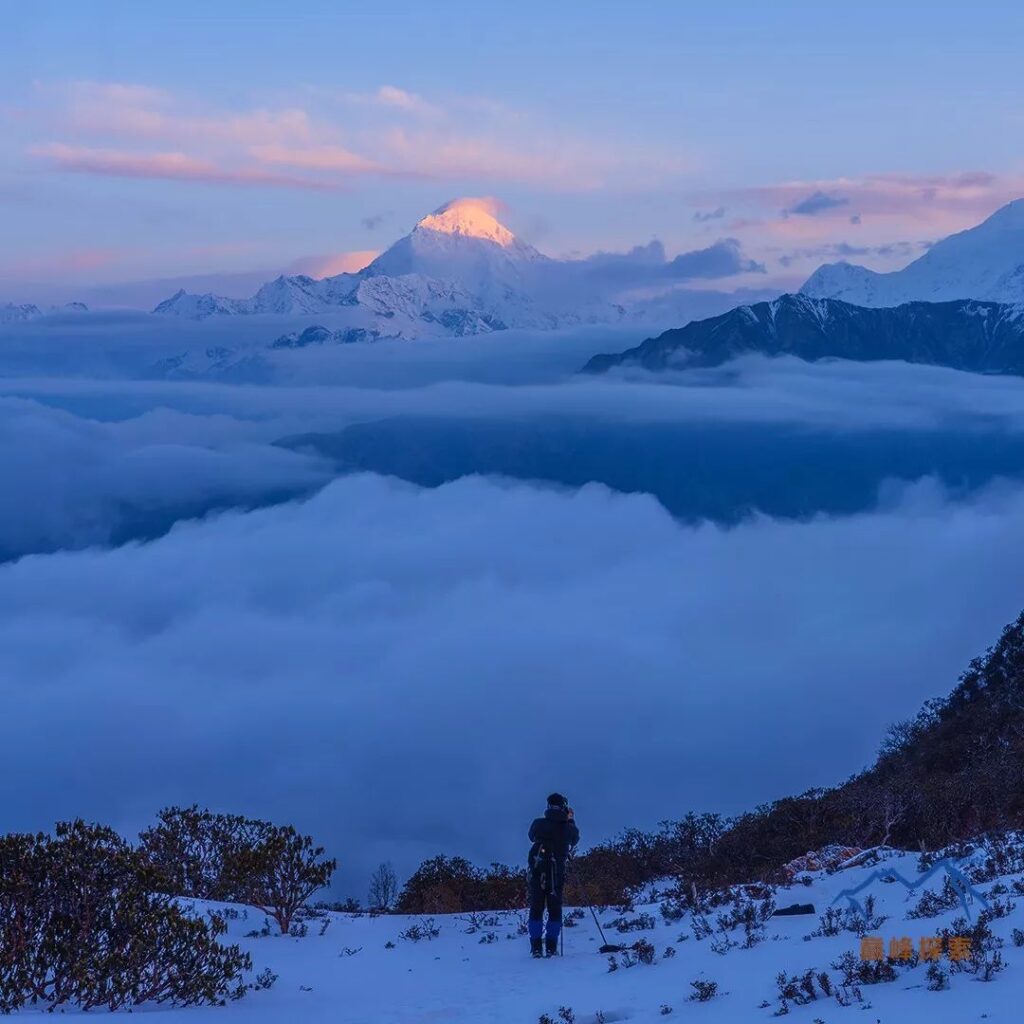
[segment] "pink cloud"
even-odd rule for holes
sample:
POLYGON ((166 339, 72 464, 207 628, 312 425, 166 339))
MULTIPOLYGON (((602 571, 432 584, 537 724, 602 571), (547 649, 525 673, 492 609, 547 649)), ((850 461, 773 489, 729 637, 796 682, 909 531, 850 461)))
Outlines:
POLYGON ((474 138, 451 135, 440 137, 433 133, 411 133, 396 127, 382 139, 381 146, 390 166, 401 167, 407 173, 416 173, 435 178, 471 178, 539 183, 554 187, 585 191, 600 187, 610 164, 607 156, 592 151, 585 159, 581 152, 570 152, 566 146, 551 145, 514 147, 500 140, 484 137, 474 138))
POLYGON ((380 86, 373 98, 380 104, 397 108, 406 112, 429 116, 439 116, 445 112, 440 107, 431 103, 419 95, 390 85, 380 86))
MULTIPOLYGON (((368 92, 345 92, 339 93, 328 91, 328 95, 333 99, 353 108, 377 108, 380 113, 393 112, 429 119, 444 119, 452 116, 452 109, 430 101, 418 94, 392 85, 383 85, 375 90, 368 92)), ((462 101, 456 99, 453 103, 454 108, 462 105, 462 101)))
POLYGON ((211 184, 248 185, 320 190, 334 190, 343 187, 337 182, 271 173, 257 168, 229 168, 179 152, 150 153, 144 154, 69 146, 59 142, 31 148, 30 154, 49 161, 62 170, 80 173, 133 178, 187 181, 211 184))
POLYGON ((303 274, 316 278, 329 277, 344 273, 355 273, 364 268, 380 253, 376 250, 361 250, 334 254, 304 257, 294 261, 285 272, 291 274, 303 274))
POLYGON ((265 253, 267 247, 265 243, 239 241, 204 243, 190 246, 186 251, 186 256, 213 257, 225 257, 247 256, 258 253, 265 253))
POLYGON ((882 174, 858 178, 840 178, 828 180, 794 181, 733 191, 729 196, 732 200, 747 201, 776 213, 793 207, 816 193, 842 198, 845 202, 818 213, 813 219, 846 221, 854 214, 864 217, 896 217, 903 222, 916 221, 941 228, 972 223, 1009 201, 1024 194, 1024 178, 1017 176, 1001 176, 982 171, 970 171, 951 175, 916 175, 882 174))
POLYGON ((313 135, 310 116, 302 109, 290 108, 279 110, 258 109, 246 112, 206 112, 190 109, 171 93, 145 86, 116 83, 75 82, 56 90, 58 107, 56 121, 61 127, 79 134, 135 138, 158 139, 167 144, 201 140, 222 145, 231 141, 242 146, 305 141, 313 135))
MULTIPOLYGON (((588 191, 616 181, 638 188, 653 186, 688 169, 674 152, 637 154, 633 148, 576 138, 489 103, 453 98, 443 107, 398 86, 384 85, 372 92, 343 95, 344 125, 331 116, 338 110, 322 103, 316 115, 293 105, 280 109, 212 110, 199 99, 133 83, 81 82, 36 85, 37 119, 56 142, 34 150, 60 168, 85 173, 164 178, 205 183, 262 184, 301 188, 330 188, 347 175, 429 177, 468 185, 470 180, 533 183, 564 191, 588 191)), ((324 98, 314 90, 306 96, 324 98)))
MULTIPOLYGON (((901 268, 929 243, 977 224, 1005 203, 1024 195, 1024 177, 975 170, 945 175, 878 174, 854 178, 799 180, 712 193, 732 214, 728 229, 742 239, 746 247, 769 265, 770 279, 778 283, 801 274, 805 277, 821 263, 826 246, 851 253, 828 258, 850 258, 881 271, 901 268)), ((706 205, 709 195, 701 195, 694 200, 706 205)))
MULTIPOLYGON (((57 88, 64 89, 80 102, 92 101, 109 105, 123 105, 170 106, 174 100, 173 94, 160 88, 137 83, 103 82, 79 80, 57 88)), ((38 84, 38 88, 47 89, 46 85, 38 84)))
POLYGON ((326 170, 347 173, 389 173, 386 168, 340 146, 324 146, 300 148, 290 148, 279 145, 253 146, 249 151, 251 155, 263 163, 315 170, 326 170))
POLYGON ((44 255, 19 257, 16 263, 8 266, 0 266, 0 273, 5 277, 30 280, 39 277, 49 277, 59 275, 74 275, 115 265, 124 259, 126 254, 124 250, 109 248, 77 248, 62 250, 44 255))

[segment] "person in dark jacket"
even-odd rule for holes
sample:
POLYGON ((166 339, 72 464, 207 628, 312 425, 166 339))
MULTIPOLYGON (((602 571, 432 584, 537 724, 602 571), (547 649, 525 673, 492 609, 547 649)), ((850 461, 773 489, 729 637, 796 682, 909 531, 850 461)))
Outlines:
POLYGON ((532 956, 542 958, 545 940, 548 957, 557 954, 559 936, 562 925, 562 903, 567 860, 570 852, 579 841, 580 834, 574 819, 574 814, 565 797, 558 793, 552 793, 547 800, 547 808, 543 816, 534 820, 529 829, 529 838, 533 844, 529 857, 529 897, 530 901, 528 925, 532 956), (546 928, 544 920, 545 909, 547 913, 546 928))

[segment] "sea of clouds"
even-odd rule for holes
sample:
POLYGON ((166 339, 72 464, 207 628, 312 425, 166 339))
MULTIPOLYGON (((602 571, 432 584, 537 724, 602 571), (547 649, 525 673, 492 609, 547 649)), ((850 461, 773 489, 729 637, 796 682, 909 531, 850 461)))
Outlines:
MULTIPOLYGON (((580 378, 573 373, 591 354, 638 340, 608 331, 363 346, 298 354, 271 385, 152 380, 117 371, 120 348, 146 348, 143 328, 120 325, 77 340, 88 349, 102 333, 106 371, 78 351, 64 361, 67 335, 54 340, 49 374, 21 364, 0 381, 0 681, 6 714, 0 718, 0 791, 7 829, 43 829, 59 818, 84 814, 133 833, 166 803, 193 803, 292 821, 315 834, 342 863, 338 891, 361 895, 374 863, 390 858, 403 873, 436 852, 517 862, 525 853, 524 827, 552 787, 569 792, 589 841, 693 809, 733 812, 786 793, 836 782, 871 760, 886 725, 953 687, 958 672, 1020 611, 1024 542, 1024 488, 1012 472, 984 474, 960 489, 934 479, 893 480, 878 463, 879 498, 851 515, 773 518, 753 510, 729 524, 679 521, 649 494, 475 475, 428 489, 372 472, 339 476, 329 458, 276 444, 285 437, 405 416, 601 424, 690 424, 687 444, 700 444, 701 430, 733 423, 757 438, 784 428, 836 435, 966 434, 981 448, 1021 437, 1024 382, 921 367, 745 359, 721 371, 657 378, 580 378)), ((26 334, 13 334, 11 351, 27 352, 26 334)))

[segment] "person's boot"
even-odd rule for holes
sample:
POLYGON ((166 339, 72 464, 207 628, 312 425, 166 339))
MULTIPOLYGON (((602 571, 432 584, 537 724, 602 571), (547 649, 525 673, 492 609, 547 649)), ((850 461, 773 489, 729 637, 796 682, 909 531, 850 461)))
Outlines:
POLYGON ((531 939, 531 954, 533 958, 543 958, 543 946, 541 938, 531 939))
POLYGON ((547 938, 546 943, 546 951, 548 957, 553 957, 558 955, 558 938, 547 938))

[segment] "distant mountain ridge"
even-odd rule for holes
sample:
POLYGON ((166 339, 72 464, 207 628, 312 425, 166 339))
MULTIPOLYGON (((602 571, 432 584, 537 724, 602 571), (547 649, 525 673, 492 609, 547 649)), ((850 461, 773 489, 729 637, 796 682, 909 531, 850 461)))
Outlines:
POLYGON ((617 367, 635 366, 654 371, 691 367, 715 367, 747 352, 772 356, 789 355, 809 361, 831 358, 861 361, 898 360, 978 372, 1024 375, 1024 306, 968 300, 941 303, 913 302, 894 307, 869 308, 834 299, 815 299, 802 294, 786 294, 773 301, 741 306, 727 313, 670 330, 620 354, 595 355, 583 369, 596 374, 617 367))
POLYGON ((623 311, 609 303, 588 307, 544 293, 544 274, 554 262, 518 238, 496 219, 494 205, 485 199, 459 199, 445 205, 419 221, 413 229, 358 273, 346 273, 318 280, 307 276, 280 277, 264 285, 249 299, 234 299, 210 294, 196 295, 182 290, 156 307, 154 313, 200 319, 214 316, 349 313, 354 328, 395 337, 413 338, 426 334, 480 333, 509 327, 548 328, 587 322, 611 322, 621 317, 623 311), (386 332, 380 329, 380 319, 389 321, 386 332))
MULTIPOLYGON (((272 343, 277 348, 306 347, 297 343, 306 326, 323 327, 326 333, 316 333, 316 344, 394 338, 452 337, 512 329, 542 330, 627 322, 668 323, 723 311, 738 301, 734 295, 713 289, 699 290, 679 286, 683 281, 716 277, 753 266, 734 239, 721 240, 708 248, 667 260, 659 242, 622 254, 599 253, 582 259, 553 259, 518 238, 497 219, 497 203, 487 199, 462 198, 446 204, 420 220, 411 231, 358 272, 317 279, 302 275, 276 278, 245 299, 179 291, 154 309, 155 314, 198 320, 228 316, 309 316, 310 320, 272 343)), ((764 298, 774 292, 747 293, 764 298)))
POLYGON ((801 293, 814 298, 833 298, 868 307, 896 306, 911 301, 942 302, 969 298, 1012 304, 1024 303, 1024 199, 1018 199, 1002 207, 980 224, 939 241, 922 256, 901 270, 888 273, 877 273, 865 267, 844 262, 823 265, 802 285, 801 293))
POLYGON ((70 302, 60 306, 54 306, 44 310, 32 303, 24 303, 20 304, 8 303, 0 305, 0 324, 22 323, 31 321, 47 315, 83 313, 88 312, 88 307, 82 302, 70 302))

